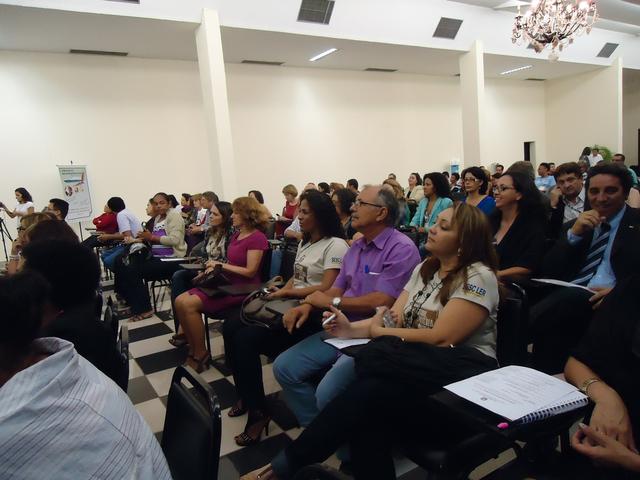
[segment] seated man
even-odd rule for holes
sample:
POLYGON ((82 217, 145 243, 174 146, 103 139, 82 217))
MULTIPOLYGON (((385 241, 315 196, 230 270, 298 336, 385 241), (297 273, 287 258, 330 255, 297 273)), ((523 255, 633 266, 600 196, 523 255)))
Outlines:
POLYGON ((613 164, 602 164, 589 170, 586 190, 591 209, 580 214, 577 219, 566 224, 558 241, 544 259, 541 276, 564 280, 589 289, 565 287, 558 287, 531 308, 534 363, 536 368, 552 375, 561 371, 571 350, 575 346, 589 326, 593 308, 597 308, 601 300, 619 282, 640 270, 640 254, 637 249, 640 242, 640 212, 625 205, 625 201, 631 188, 631 177, 625 169, 613 164))
POLYGON ((577 218, 581 213, 590 208, 586 199, 585 191, 580 167, 577 162, 564 163, 557 167, 556 172, 556 185, 550 192, 549 196, 550 200, 551 214, 548 232, 548 238, 557 239, 562 230, 562 225, 577 218))
MULTIPOLYGON (((420 259, 417 248, 409 238, 393 228, 398 212, 398 204, 393 193, 378 186, 364 188, 353 205, 352 226, 364 236, 353 243, 344 258, 341 271, 331 288, 323 292, 317 291, 305 298, 301 306, 293 308, 285 314, 284 320, 288 331, 299 328, 305 323, 312 312, 318 314, 332 306, 347 313, 351 321, 370 317, 378 306, 391 306, 400 293, 420 259)), ((339 351, 324 342, 325 332, 320 332, 309 337, 278 356, 273 367, 274 375, 283 388, 286 401, 297 417, 302 426, 308 425, 323 406, 348 386, 354 378, 353 358, 341 356, 339 351), (312 382, 315 377, 330 367, 332 368, 316 388, 312 382)))
POLYGON ((69 203, 61 199, 54 198, 50 200, 48 205, 45 210, 54 214, 58 220, 64 221, 68 213, 69 207, 69 203))
POLYGON ((58 338, 35 338, 44 316, 48 290, 47 282, 37 273, 23 272, 0 280, 0 327, 3 333, 0 337, 0 449, 0 474, 1 478, 102 479, 170 479, 171 475, 160 446, 147 425, 124 392, 75 351, 72 344, 58 338))
POLYGON ((550 174, 550 166, 547 162, 542 162, 538 167, 538 174, 540 175, 535 178, 535 185, 542 193, 546 193, 550 191, 556 184, 555 178, 550 174))
POLYGON ((565 369, 566 378, 590 397, 595 406, 588 426, 581 425, 573 438, 572 444, 577 452, 593 460, 597 466, 592 466, 583 461, 578 469, 572 467, 572 472, 586 471, 580 478, 596 478, 594 470, 598 470, 597 478, 621 479, 638 477, 627 472, 640 473, 640 456, 636 447, 640 444, 640 323, 638 313, 640 306, 640 298, 636 292, 640 276, 634 275, 616 286, 596 314, 589 330, 567 363, 565 369))

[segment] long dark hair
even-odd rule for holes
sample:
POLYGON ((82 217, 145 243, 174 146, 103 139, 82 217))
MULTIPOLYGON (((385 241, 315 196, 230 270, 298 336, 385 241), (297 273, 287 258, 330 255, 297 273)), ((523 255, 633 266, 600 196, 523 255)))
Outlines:
POLYGON ((24 201, 24 202, 28 202, 33 201, 31 194, 23 187, 20 187, 15 189, 15 193, 16 192, 20 193, 24 201))
POLYGON ((230 202, 222 201, 218 201, 214 205, 220 213, 223 220, 221 224, 217 226, 210 226, 210 234, 213 238, 218 239, 222 236, 228 236, 231 231, 232 225, 232 221, 231 216, 233 212, 230 202))
POLYGON ((356 199, 357 195, 349 189, 345 188, 341 188, 333 192, 333 196, 336 196, 337 198, 340 210, 344 214, 350 214, 351 208, 356 199))
MULTIPOLYGON (((485 265, 495 272, 498 266, 497 254, 493 245, 493 236, 490 225, 486 216, 482 211, 465 203, 459 203, 453 207, 452 228, 456 229, 458 234, 458 252, 459 258, 458 265, 448 273, 442 283, 442 287, 437 297, 443 306, 447 303, 452 292, 460 285, 468 282, 468 269, 472 264, 479 262, 485 265)), ((423 282, 427 284, 433 277, 440 267, 440 260, 431 255, 422 265, 420 271, 423 282)))
POLYGON ((422 185, 422 178, 418 172, 412 172, 410 175, 410 176, 413 175, 416 177, 416 185, 418 186, 422 185))
MULTIPOLYGON (((536 187, 534 182, 528 175, 518 172, 511 172, 507 171, 500 178, 511 177, 515 191, 521 194, 521 198, 518 202, 518 215, 528 220, 544 222, 546 218, 546 210, 542 199, 542 195, 536 187)), ((491 215, 491 223, 495 231, 499 227, 502 216, 500 209, 496 208, 491 215)))
POLYGON ((482 183, 479 189, 479 194, 484 195, 487 193, 489 182, 489 180, 484 170, 477 166, 473 166, 465 169, 462 173, 462 177, 463 181, 467 173, 469 173, 475 177, 476 179, 481 180, 482 183))
POLYGON ((264 199, 263 195, 260 191, 256 190, 251 190, 247 193, 249 197, 252 193, 253 194, 255 198, 260 204, 264 204, 264 199))
MULTIPOLYGON (((335 207, 329 197, 325 194, 316 190, 309 190, 300 195, 300 202, 306 200, 310 209, 314 216, 319 230, 323 238, 336 237, 344 239, 345 234, 335 207)), ((307 243, 310 239, 309 233, 304 232, 303 243, 307 243)))
POLYGON ((451 198, 451 194, 449 181, 444 174, 437 172, 432 172, 424 175, 424 179, 430 179, 433 185, 436 196, 440 198, 451 198))

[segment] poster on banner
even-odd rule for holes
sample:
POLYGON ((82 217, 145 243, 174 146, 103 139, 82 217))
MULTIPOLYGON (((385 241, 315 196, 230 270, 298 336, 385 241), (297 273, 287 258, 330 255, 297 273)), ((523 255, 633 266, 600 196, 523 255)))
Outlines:
POLYGON ((62 184, 64 196, 60 197, 69 203, 69 211, 66 218, 67 222, 90 217, 92 210, 92 206, 87 175, 86 166, 66 166, 58 165, 59 172, 62 184))

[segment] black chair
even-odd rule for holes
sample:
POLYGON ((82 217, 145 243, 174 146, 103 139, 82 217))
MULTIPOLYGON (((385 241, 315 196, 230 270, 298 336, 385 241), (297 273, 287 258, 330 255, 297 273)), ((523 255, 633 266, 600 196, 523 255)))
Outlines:
POLYGON ((347 476, 339 471, 325 465, 319 464, 314 464, 305 467, 298 471, 292 480, 351 480, 352 477, 347 476))
POLYGON ((122 364, 122 368, 120 372, 120 376, 116 382, 126 393, 128 389, 129 373, 129 337, 128 328, 126 325, 122 325, 119 330, 118 335, 117 348, 120 356, 120 360, 122 364))
POLYGON ((119 323, 117 319, 115 318, 113 306, 113 301, 112 297, 108 297, 107 304, 103 314, 103 321, 106 326, 113 332, 113 337, 118 337, 118 325, 119 323))
MULTIPOLYGON (((513 449, 519 454, 520 448, 516 443, 505 437, 478 430, 471 426, 460 425, 450 429, 441 430, 425 443, 404 446, 402 450, 408 458, 429 472, 429 479, 467 479, 470 473, 480 465, 507 450, 513 449)), ((517 283, 507 283, 506 288, 508 293, 501 303, 498 315, 497 348, 497 357, 501 366, 514 365, 523 365, 527 357, 527 344, 528 304, 526 292, 517 283)))
POLYGON ((218 473, 222 426, 220 404, 212 388, 197 374, 190 367, 178 366, 174 372, 168 397, 164 428, 161 445, 174 480, 217 480, 218 473), (188 382, 190 386, 185 385, 184 381, 188 382))
MULTIPOLYGON (((160 295, 157 291, 163 288, 171 288, 171 279, 160 279, 158 280, 147 280, 146 282, 151 294, 152 301, 154 313, 157 313, 157 305, 160 295)), ((164 291, 162 296, 164 299, 164 291)))

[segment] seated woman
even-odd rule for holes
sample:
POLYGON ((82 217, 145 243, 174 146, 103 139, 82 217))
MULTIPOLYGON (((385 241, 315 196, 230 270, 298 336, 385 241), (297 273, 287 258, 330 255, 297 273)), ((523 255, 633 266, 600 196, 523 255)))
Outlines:
POLYGON ((130 262, 126 265, 121 261, 115 263, 115 283, 116 291, 127 303, 131 308, 133 321, 149 318, 153 315, 147 286, 144 280, 154 280, 169 279, 179 267, 179 262, 163 262, 161 258, 172 257, 184 257, 186 252, 186 244, 184 238, 184 222, 180 214, 171 208, 169 196, 161 191, 153 197, 157 215, 154 219, 153 231, 140 231, 135 239, 129 239, 127 243, 145 242, 151 246, 151 257, 137 262, 130 262))
POLYGON ((284 233, 285 229, 292 223, 297 214, 298 206, 299 208, 298 191, 294 185, 290 184, 283 188, 282 192, 286 200, 286 202, 281 215, 277 215, 276 222, 276 237, 281 237, 284 233))
POLYGON ((28 243, 28 239, 26 236, 26 231, 32 226, 46 220, 52 220, 54 219, 51 214, 42 212, 37 212, 21 217, 18 228, 18 236, 12 243, 10 256, 6 267, 7 274, 11 275, 17 272, 21 268, 23 261, 22 252, 28 243))
POLYGON ((408 202, 413 203, 417 205, 423 197, 424 193, 422 187, 422 180, 418 172, 414 172, 409 175, 408 180, 408 187, 404 189, 404 194, 408 202))
POLYGON ((37 338, 37 333, 47 313, 48 284, 40 275, 32 272, 24 272, 0 279, 0 328, 3 333, 0 337, 0 467, 2 478, 53 478, 57 479, 126 478, 171 479, 171 474, 159 444, 146 423, 123 391, 78 353, 70 342, 55 337, 37 338), (37 448, 38 455, 24 455, 33 448, 37 448), (88 426, 93 430, 89 435, 88 426))
MULTIPOLYGON (((227 262, 213 261, 209 263, 206 272, 212 271, 217 265, 222 265, 222 271, 232 284, 256 284, 261 282, 260 271, 264 253, 268 248, 268 241, 263 232, 268 222, 266 210, 254 199, 249 197, 241 197, 232 202, 232 224, 236 231, 232 236, 227 249, 227 262)), ((189 346, 189 355, 186 363, 199 373, 209 368, 210 355, 205 346, 205 336, 202 313, 212 314, 241 304, 245 296, 210 296, 199 288, 193 288, 175 298, 175 310, 189 346)))
MULTIPOLYGON (((275 356, 306 336, 317 331, 319 327, 296 330, 291 335, 284 329, 277 331, 268 330, 261 327, 244 325, 237 316, 227 319, 223 327, 223 332, 227 364, 231 366, 239 401, 229 412, 229 416, 235 417, 249 412, 245 431, 235 438, 237 445, 249 445, 259 442, 262 432, 268 425, 270 417, 266 409, 260 354, 275 356)), ((338 216, 328 196, 315 190, 309 190, 301 195, 301 200, 298 216, 304 236, 298 249, 294 266, 294 275, 284 287, 271 293, 270 299, 289 298, 303 298, 315 291, 328 289, 336 279, 342 264, 342 259, 348 248, 338 216)))
POLYGON ((495 208, 495 202, 493 198, 487 194, 489 186, 489 180, 483 169, 479 167, 470 167, 462 171, 462 177, 463 185, 466 196, 463 201, 468 204, 477 207, 487 215, 491 214, 495 208))
POLYGON ((15 197, 18 202, 16 206, 13 210, 9 210, 1 201, 0 204, 0 209, 4 210, 10 218, 21 217, 30 214, 34 213, 35 210, 31 195, 24 187, 20 187, 15 190, 15 197))
MULTIPOLYGON (((116 214, 116 219, 118 227, 116 233, 104 233, 98 236, 98 241, 102 244, 106 244, 114 242, 121 242, 127 238, 135 238, 141 229, 141 223, 135 215, 131 211, 127 209, 125 203, 121 197, 111 197, 107 202, 104 210, 108 209, 116 214)), ((104 266, 113 271, 115 266, 116 260, 126 251, 124 246, 118 245, 106 251, 103 251, 101 255, 104 266)))
MULTIPOLYGON (((358 338, 388 336, 402 338, 417 356, 425 356, 419 373, 408 368, 368 374, 356 379, 324 408, 299 437, 274 459, 268 469, 241 478, 290 479, 302 466, 323 461, 341 445, 349 442, 355 479, 395 479, 395 471, 391 453, 394 442, 411 442, 418 438, 438 434, 433 411, 426 407, 429 395, 442 389, 444 385, 496 368, 496 322, 499 297, 495 270, 497 262, 493 247, 489 222, 481 211, 464 204, 442 211, 430 231, 426 245, 432 256, 416 267, 409 281, 391 309, 391 315, 397 327, 383 327, 383 318, 386 308, 381 308, 374 317, 351 323, 339 310, 331 309, 338 316, 325 327, 334 335, 358 338)), ((362 350, 361 354, 378 342, 374 342, 362 350)))
POLYGON ((113 234, 118 232, 117 213, 112 210, 107 203, 103 209, 103 213, 92 220, 92 222, 96 228, 96 232, 80 243, 84 246, 91 249, 104 245, 99 239, 99 235, 106 234, 113 234))
POLYGON ((493 229, 499 261, 498 279, 510 276, 530 276, 537 268, 542 261, 545 249, 545 232, 547 220, 540 193, 531 179, 526 175, 516 172, 507 172, 498 179, 494 190, 496 209, 491 215, 490 219, 493 229))
POLYGON ((449 182, 443 174, 435 172, 425 174, 423 181, 423 187, 424 197, 418 205, 416 212, 409 225, 416 228, 419 234, 426 234, 430 228, 434 225, 440 212, 453 205, 450 191, 449 182))
POLYGON ((398 207, 399 213, 395 226, 398 227, 408 224, 410 219, 411 212, 408 201, 404 196, 404 192, 400 184, 396 180, 390 179, 386 179, 383 181, 383 185, 387 185, 391 190, 394 194, 395 197, 398 202, 398 207))
POLYGON ((595 465, 582 461, 578 468, 572 467, 571 471, 576 473, 575 478, 637 479, 640 472, 640 456, 637 448, 640 442, 640 317, 637 313, 640 309, 640 298, 637 292, 640 276, 636 275, 621 283, 608 295, 598 309, 587 333, 565 366, 565 376, 568 381, 581 389, 595 405, 588 426, 582 424, 572 439, 572 446, 577 452, 594 461, 595 465))
POLYGON ((357 232, 351 225, 351 208, 356 199, 356 194, 349 189, 343 188, 332 192, 331 199, 336 210, 339 220, 344 232, 344 237, 350 245, 357 232))
POLYGON ((248 196, 255 199, 256 200, 265 208, 270 219, 273 217, 271 213, 266 206, 265 203, 263 194, 260 191, 256 190, 251 190, 248 192, 248 196))
MULTIPOLYGON (((207 256, 205 266, 210 269, 217 262, 225 263, 227 258, 226 254, 232 232, 232 223, 231 218, 232 212, 231 203, 222 201, 214 204, 211 209, 210 224, 210 229, 207 243, 204 249, 207 256)), ((177 347, 187 344, 187 339, 180 327, 177 312, 175 308, 175 301, 177 297, 191 289, 192 285, 191 283, 198 273, 193 270, 182 269, 175 272, 172 278, 171 285, 171 293, 174 323, 176 334, 168 341, 173 345, 177 347)))

